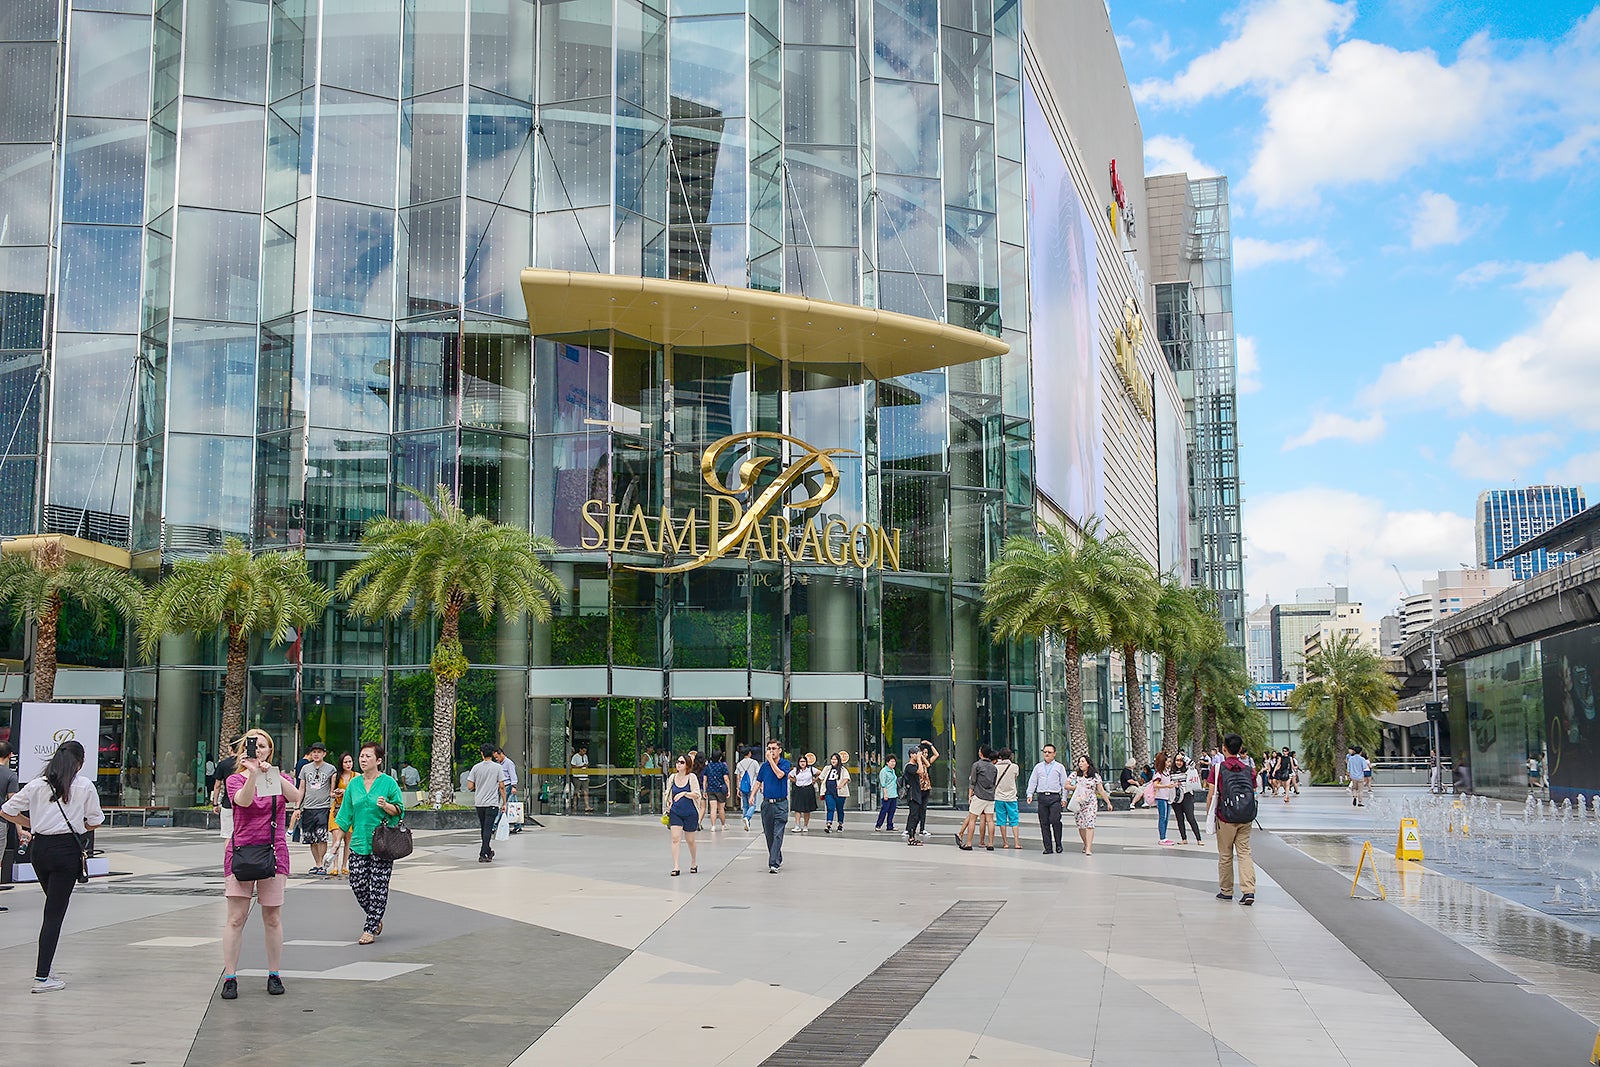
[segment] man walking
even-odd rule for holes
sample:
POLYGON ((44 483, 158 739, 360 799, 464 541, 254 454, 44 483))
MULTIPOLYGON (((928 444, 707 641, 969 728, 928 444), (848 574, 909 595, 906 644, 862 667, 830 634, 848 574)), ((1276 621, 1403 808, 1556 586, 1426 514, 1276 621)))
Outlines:
POLYGON ((312 875, 326 875, 325 861, 329 836, 328 822, 331 812, 332 784, 338 772, 326 761, 326 746, 321 742, 314 742, 308 751, 310 759, 299 772, 299 781, 303 791, 300 809, 300 827, 303 839, 311 848, 313 866, 308 873, 312 875))
POLYGON ((1358 747, 1353 745, 1348 747, 1347 762, 1347 772, 1349 776, 1353 806, 1363 806, 1363 792, 1368 782, 1369 764, 1358 747))
POLYGON ((1216 794, 1216 839, 1218 850, 1219 889, 1216 899, 1232 901, 1235 881, 1234 865, 1237 858, 1239 886, 1242 892, 1240 903, 1247 907, 1255 902, 1256 879, 1250 847, 1250 834, 1258 809, 1254 786, 1256 771, 1251 757, 1242 754, 1243 742, 1239 734, 1230 733, 1224 739, 1225 754, 1213 777, 1213 787, 1216 794))
POLYGON ((969 811, 960 829, 955 835, 958 848, 965 851, 971 851, 974 830, 988 850, 993 850, 994 804, 994 790, 998 775, 993 762, 993 750, 985 744, 980 746, 977 760, 973 763, 969 772, 969 811))
POLYGON ((773 740, 766 745, 766 760, 758 769, 757 784, 762 796, 762 826, 769 853, 769 874, 778 874, 782 864, 782 844, 789 814, 789 775, 793 765, 787 760, 782 758, 780 742, 773 740))
POLYGON ((757 788, 757 777, 761 764, 754 756, 755 748, 751 746, 741 749, 741 758, 736 765, 735 772, 742 803, 742 812, 745 830, 749 832, 752 818, 758 813, 753 803, 753 798, 757 788))
MULTIPOLYGON (((494 751, 494 759, 499 764, 505 784, 504 802, 508 803, 517 799, 518 776, 514 762, 507 756, 502 748, 496 747, 494 751)), ((509 832, 513 834, 520 833, 522 829, 520 822, 510 825, 509 832)))
POLYGON ((1036 803, 1045 854, 1060 854, 1062 850, 1062 807, 1068 776, 1064 766, 1056 762, 1056 748, 1048 744, 1043 747, 1043 761, 1033 768, 1027 787, 1027 798, 1030 803, 1036 803))
POLYGON ((507 794, 502 764, 496 762, 495 757, 499 751, 492 746, 485 744, 480 747, 481 760, 468 773, 468 786, 474 797, 474 805, 478 816, 481 840, 479 863, 490 863, 496 854, 491 846, 496 824, 505 809, 507 794))

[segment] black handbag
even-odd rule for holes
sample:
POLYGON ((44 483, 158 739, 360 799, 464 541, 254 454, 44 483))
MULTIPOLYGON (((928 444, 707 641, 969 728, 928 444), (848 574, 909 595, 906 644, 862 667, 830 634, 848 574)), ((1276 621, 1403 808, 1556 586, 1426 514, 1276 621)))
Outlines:
POLYGON ((80 856, 80 867, 77 882, 85 885, 89 880, 89 852, 80 836, 73 828, 63 806, 58 799, 56 803, 68 827, 69 832, 73 837, 80 856))
POLYGON ((413 841, 411 832, 402 819, 394 825, 382 824, 375 828, 372 838, 372 856, 392 862, 408 857, 413 852, 413 841))
MULTIPOLYGON (((230 838, 230 846, 232 850, 232 877, 241 882, 271 879, 277 875, 276 834, 276 823, 279 797, 273 796, 272 813, 267 843, 248 844, 240 846, 230 838)), ((233 834, 237 834, 237 812, 233 834)))

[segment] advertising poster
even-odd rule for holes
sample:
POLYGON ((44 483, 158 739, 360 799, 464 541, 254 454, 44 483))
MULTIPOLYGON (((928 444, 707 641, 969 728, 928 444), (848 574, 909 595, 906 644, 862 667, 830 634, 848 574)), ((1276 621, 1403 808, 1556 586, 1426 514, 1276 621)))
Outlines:
POLYGON ((1189 558, 1188 473, 1187 441, 1181 401, 1170 393, 1164 379, 1155 378, 1155 410, 1157 477, 1158 527, 1161 573, 1175 573, 1186 580, 1190 570, 1189 558))
POLYGON ((62 741, 75 740, 82 744, 85 752, 85 763, 80 776, 92 781, 97 780, 99 747, 100 707, 95 704, 77 704, 24 702, 21 706, 21 725, 16 748, 19 778, 26 782, 38 777, 62 741))
POLYGON ((1038 488, 1072 519, 1086 520, 1103 514, 1103 461, 1096 245, 1091 216, 1074 187, 1065 159, 1030 86, 1024 85, 1024 128, 1028 190, 1031 348, 1038 488))
POLYGON ((1600 682, 1600 627, 1588 627, 1542 640, 1542 671, 1546 759, 1550 798, 1558 800, 1600 792, 1600 713, 1597 709, 1596 687, 1600 682))

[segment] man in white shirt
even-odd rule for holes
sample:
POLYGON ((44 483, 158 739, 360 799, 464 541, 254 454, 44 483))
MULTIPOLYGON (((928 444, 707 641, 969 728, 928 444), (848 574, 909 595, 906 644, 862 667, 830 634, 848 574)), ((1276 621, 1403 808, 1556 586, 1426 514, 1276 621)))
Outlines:
POLYGON ((586 745, 580 744, 571 757, 569 762, 572 773, 574 791, 581 799, 586 813, 592 813, 592 808, 589 790, 589 776, 587 772, 590 765, 586 745))
MULTIPOLYGON (((517 800, 516 788, 519 781, 514 763, 505 753, 503 749, 496 747, 492 758, 499 764, 505 784, 505 799, 507 803, 517 800)), ((513 834, 520 833, 522 829, 521 822, 512 823, 509 832, 513 834)))
POLYGON ((479 817, 481 842, 479 862, 486 863, 493 861, 495 853, 491 846, 496 824, 506 808, 506 785, 501 767, 494 759, 496 750, 485 744, 480 749, 482 758, 468 773, 467 784, 474 797, 474 805, 479 817))
POLYGON ((754 797, 758 789, 758 778, 761 762, 754 759, 754 748, 746 748, 735 768, 735 777, 742 801, 742 810, 745 830, 750 832, 752 819, 758 810, 754 803, 754 797))

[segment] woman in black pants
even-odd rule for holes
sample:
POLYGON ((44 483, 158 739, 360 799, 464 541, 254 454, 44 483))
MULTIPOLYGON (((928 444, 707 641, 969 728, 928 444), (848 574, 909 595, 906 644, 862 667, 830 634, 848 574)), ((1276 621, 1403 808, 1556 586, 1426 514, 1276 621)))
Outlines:
POLYGON ((1185 844, 1188 839, 1186 826, 1193 829, 1196 844, 1202 843, 1203 838, 1195 816, 1195 801, 1197 793, 1202 793, 1201 778, 1182 752, 1174 756, 1170 774, 1176 787, 1176 798, 1173 805, 1178 831, 1185 844))
POLYGON ((908 807, 906 830, 909 845, 921 845, 920 833, 926 830, 926 814, 931 791, 929 770, 938 754, 931 743, 923 742, 908 758, 905 778, 908 807))
POLYGON ((41 777, 28 783, 0 807, 0 816, 19 827, 21 842, 28 847, 29 858, 45 897, 33 993, 45 993, 65 988, 65 983, 50 972, 71 894, 83 870, 83 846, 86 835, 105 821, 94 785, 79 776, 85 761, 85 751, 78 741, 65 741, 55 751, 41 777))

